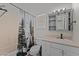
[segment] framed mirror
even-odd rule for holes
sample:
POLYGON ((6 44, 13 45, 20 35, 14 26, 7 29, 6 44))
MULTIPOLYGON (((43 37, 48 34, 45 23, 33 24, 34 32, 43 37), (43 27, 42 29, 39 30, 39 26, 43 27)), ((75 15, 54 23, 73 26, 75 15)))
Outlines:
POLYGON ((65 9, 67 10, 63 10, 59 12, 57 12, 53 14, 49 14, 49 30, 52 31, 72 31, 73 29, 73 24, 72 23, 73 19, 72 15, 73 17, 72 10, 73 9, 65 9))

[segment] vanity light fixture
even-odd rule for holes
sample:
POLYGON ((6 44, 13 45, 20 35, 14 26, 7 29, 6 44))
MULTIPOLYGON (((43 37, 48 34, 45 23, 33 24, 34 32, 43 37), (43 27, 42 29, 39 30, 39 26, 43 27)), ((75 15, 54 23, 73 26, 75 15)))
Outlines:
POLYGON ((64 13, 69 9, 63 8, 59 8, 61 9, 56 9, 50 12, 52 12, 52 14, 54 14, 64 13))

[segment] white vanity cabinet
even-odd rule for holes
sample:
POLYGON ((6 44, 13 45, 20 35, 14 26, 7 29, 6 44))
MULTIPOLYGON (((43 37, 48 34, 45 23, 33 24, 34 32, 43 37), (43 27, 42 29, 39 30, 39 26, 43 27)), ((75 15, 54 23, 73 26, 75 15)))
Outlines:
POLYGON ((50 43, 43 41, 42 42, 42 55, 45 56, 61 56, 62 55, 61 51, 63 50, 58 49, 60 48, 54 47, 50 44, 52 43, 50 43))
POLYGON ((38 44, 41 44, 42 46, 42 56, 79 56, 79 48, 70 46, 68 45, 63 44, 65 45, 62 44, 59 44, 51 42, 50 42, 43 40, 37 40, 38 44))

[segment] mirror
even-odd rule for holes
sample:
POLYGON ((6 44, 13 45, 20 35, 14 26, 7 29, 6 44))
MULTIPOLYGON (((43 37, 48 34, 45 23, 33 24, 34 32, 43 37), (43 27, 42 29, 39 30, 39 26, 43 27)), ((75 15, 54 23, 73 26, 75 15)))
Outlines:
POLYGON ((63 10, 61 12, 61 9, 58 13, 56 10, 56 13, 50 14, 49 15, 49 30, 53 31, 51 30, 53 30, 57 31, 55 30, 60 31, 72 31, 73 29, 73 27, 72 20, 73 22, 72 17, 72 9, 67 9, 63 10))

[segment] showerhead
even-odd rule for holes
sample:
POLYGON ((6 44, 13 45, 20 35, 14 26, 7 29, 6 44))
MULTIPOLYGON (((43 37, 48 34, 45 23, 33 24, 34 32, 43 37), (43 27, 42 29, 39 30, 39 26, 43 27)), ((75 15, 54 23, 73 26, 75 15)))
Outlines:
POLYGON ((2 9, 6 12, 8 11, 6 9, 2 9))
POLYGON ((7 12, 7 10, 2 8, 0 8, 0 10, 7 12))
POLYGON ((8 10, 1 8, 0 8, 1 11, 5 11, 0 15, 1 18, 7 11, 8 10))

